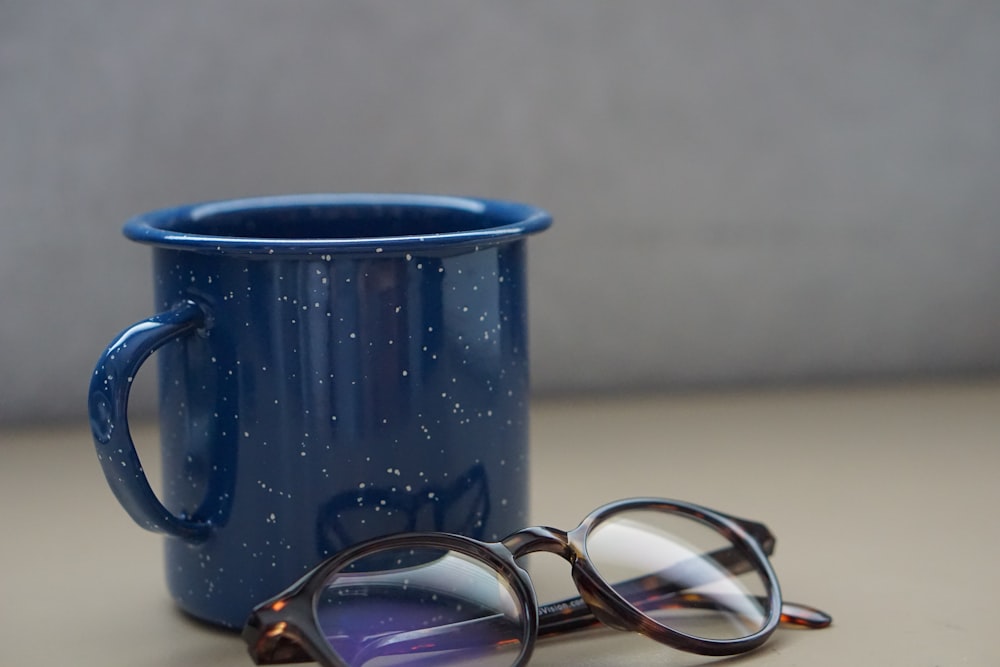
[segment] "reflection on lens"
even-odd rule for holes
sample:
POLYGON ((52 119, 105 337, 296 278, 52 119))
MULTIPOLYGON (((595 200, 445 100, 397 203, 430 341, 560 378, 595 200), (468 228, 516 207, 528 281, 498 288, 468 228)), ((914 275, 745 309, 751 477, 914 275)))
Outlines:
POLYGON ((765 575, 752 565, 733 543, 714 528, 692 518, 678 514, 649 510, 625 511, 605 520, 587 535, 587 548, 590 559, 602 578, 635 607, 664 627, 703 639, 739 639, 759 631, 768 621, 769 605, 765 575))
POLYGON ((375 667, 437 665, 483 665, 487 667, 508 667, 519 657, 525 622, 517 595, 502 575, 483 562, 452 550, 408 547, 383 550, 360 558, 330 577, 316 602, 315 613, 320 627, 334 651, 351 667, 375 667))

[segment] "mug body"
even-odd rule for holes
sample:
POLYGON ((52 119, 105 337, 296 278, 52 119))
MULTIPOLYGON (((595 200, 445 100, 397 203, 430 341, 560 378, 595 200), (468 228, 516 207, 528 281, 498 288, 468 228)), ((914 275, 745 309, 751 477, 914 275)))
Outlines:
POLYGON ((254 200, 173 209, 136 219, 125 229, 130 238, 153 245, 156 306, 162 311, 189 300, 205 313, 204 326, 161 347, 158 352, 163 473, 161 502, 172 515, 210 526, 202 539, 166 538, 167 587, 181 608, 195 617, 228 627, 241 627, 253 605, 283 589, 320 560, 349 545, 378 535, 411 530, 446 531, 494 541, 527 524, 528 369, 525 252, 525 236, 548 225, 547 215, 524 227, 527 207, 466 199, 344 195, 254 200))

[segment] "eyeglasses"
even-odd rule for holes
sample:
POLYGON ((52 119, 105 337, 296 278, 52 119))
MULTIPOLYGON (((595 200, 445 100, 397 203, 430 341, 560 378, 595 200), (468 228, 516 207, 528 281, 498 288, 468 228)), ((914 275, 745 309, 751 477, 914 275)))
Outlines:
POLYGON ((688 503, 651 497, 615 501, 596 510, 569 532, 547 527, 527 527, 494 544, 448 533, 406 533, 373 539, 332 556, 278 596, 256 607, 242 633, 256 664, 317 661, 326 667, 372 667, 475 664, 490 667, 514 667, 527 664, 537 637, 560 635, 602 623, 618 630, 635 631, 680 650, 717 656, 747 652, 761 645, 781 623, 810 628, 828 627, 832 617, 814 608, 782 601, 778 582, 767 555, 773 552, 775 538, 764 525, 688 503), (528 574, 516 561, 537 551, 557 554, 569 561, 579 596, 539 607, 528 574))

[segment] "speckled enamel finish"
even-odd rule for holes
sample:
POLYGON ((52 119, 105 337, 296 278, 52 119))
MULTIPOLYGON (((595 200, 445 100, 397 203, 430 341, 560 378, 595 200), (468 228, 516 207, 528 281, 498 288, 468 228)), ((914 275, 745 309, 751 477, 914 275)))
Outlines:
POLYGON ((157 316, 123 331, 101 358, 91 384, 90 408, 96 446, 108 481, 119 500, 140 525, 166 534, 167 585, 181 608, 198 618, 229 627, 241 627, 253 605, 279 591, 329 554, 365 538, 401 530, 443 530, 494 541, 526 524, 528 381, 525 286, 525 237, 549 226, 549 216, 528 206, 496 201, 396 195, 326 195, 261 199, 178 208, 137 218, 125 226, 128 237, 153 245, 157 316), (142 361, 158 349, 163 467, 162 498, 151 493, 129 437, 126 416, 128 385, 142 361))

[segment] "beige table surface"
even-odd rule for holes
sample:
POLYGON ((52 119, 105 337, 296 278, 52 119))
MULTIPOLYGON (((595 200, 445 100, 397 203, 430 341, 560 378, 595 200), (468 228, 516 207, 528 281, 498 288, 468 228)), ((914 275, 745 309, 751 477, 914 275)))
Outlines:
MULTIPOLYGON (((822 606, 835 616, 835 626, 823 631, 781 630, 758 653, 722 660, 687 655, 630 634, 607 630, 539 646, 532 665, 973 665, 1000 666, 1000 380, 969 383, 553 401, 536 401, 533 417, 533 520, 567 528, 600 502, 633 495, 656 495, 685 499, 766 522, 779 538, 774 560, 787 599, 822 606)), ((117 505, 104 482, 84 425, 0 431, 0 667, 31 665, 73 666, 251 665, 237 636, 199 626, 176 612, 164 591, 159 537, 137 528, 117 505)), ((569 573, 555 557, 545 557, 535 582, 543 598, 562 593, 569 573)), ((148 468, 155 468, 155 430, 136 428, 148 468)))

